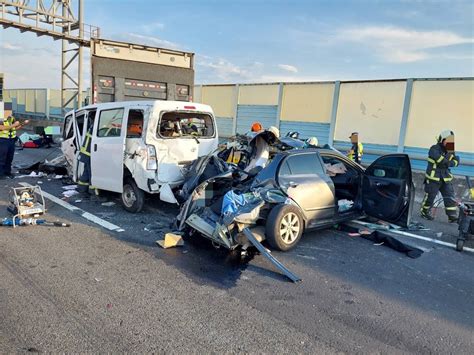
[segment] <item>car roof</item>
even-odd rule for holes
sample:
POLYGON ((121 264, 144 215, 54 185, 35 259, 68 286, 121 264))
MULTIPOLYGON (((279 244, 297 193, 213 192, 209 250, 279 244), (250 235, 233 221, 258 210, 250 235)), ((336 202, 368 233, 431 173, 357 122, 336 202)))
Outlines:
POLYGON ((342 154, 334 150, 326 148, 322 148, 316 147, 315 148, 297 149, 292 149, 284 151, 279 152, 276 154, 289 155, 293 155, 302 154, 310 152, 316 153, 326 153, 333 154, 341 156, 342 154))

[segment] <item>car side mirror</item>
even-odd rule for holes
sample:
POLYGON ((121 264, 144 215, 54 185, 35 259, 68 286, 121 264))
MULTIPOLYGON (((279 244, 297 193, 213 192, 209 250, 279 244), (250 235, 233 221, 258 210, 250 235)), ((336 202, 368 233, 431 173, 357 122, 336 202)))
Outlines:
POLYGON ((385 177, 386 173, 385 175, 385 170, 381 169, 374 169, 373 174, 376 177, 385 177))

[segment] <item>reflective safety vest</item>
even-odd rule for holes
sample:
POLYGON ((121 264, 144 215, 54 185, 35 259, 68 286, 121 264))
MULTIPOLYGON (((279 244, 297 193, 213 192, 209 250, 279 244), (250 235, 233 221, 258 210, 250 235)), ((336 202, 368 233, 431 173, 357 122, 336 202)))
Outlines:
POLYGON ((351 148, 351 149, 348 154, 347 157, 353 161, 356 161, 355 156, 356 158, 356 150, 357 152, 358 162, 360 162, 363 154, 363 144, 359 142, 357 145, 354 143, 351 148))
POLYGON ((86 136, 84 142, 81 148, 80 149, 80 154, 90 157, 92 155, 90 154, 91 148, 91 141, 92 135, 88 132, 87 131, 86 136))
POLYGON ((427 168, 425 174, 425 178, 429 180, 438 182, 442 180, 445 182, 449 182, 454 178, 450 171, 449 167, 455 167, 459 166, 460 158, 452 153, 448 153, 445 148, 441 143, 437 144, 432 146, 429 151, 429 155, 427 159, 427 168))
POLYGON ((8 129, 0 130, 0 138, 16 138, 16 129, 13 127, 10 126, 12 126, 14 122, 15 121, 13 117, 10 119, 4 119, 2 125, 8 127, 7 128, 8 129))

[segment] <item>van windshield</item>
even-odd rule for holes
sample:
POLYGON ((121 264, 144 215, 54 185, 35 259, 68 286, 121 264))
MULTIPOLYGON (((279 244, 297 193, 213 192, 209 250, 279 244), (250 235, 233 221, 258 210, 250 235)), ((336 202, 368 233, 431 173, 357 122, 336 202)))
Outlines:
POLYGON ((209 114, 199 113, 166 112, 162 116, 157 131, 157 135, 166 138, 187 137, 191 138, 198 137, 213 137, 215 132, 213 120, 209 114))

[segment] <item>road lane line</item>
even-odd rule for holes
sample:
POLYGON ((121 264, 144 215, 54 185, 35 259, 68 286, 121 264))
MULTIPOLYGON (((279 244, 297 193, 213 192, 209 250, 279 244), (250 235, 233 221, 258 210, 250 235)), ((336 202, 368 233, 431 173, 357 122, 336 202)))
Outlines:
MULTIPOLYGON (((84 210, 68 203, 68 202, 62 200, 55 196, 43 190, 42 189, 43 196, 51 201, 72 212, 80 213, 78 214, 84 218, 109 230, 117 232, 122 232, 125 230, 120 227, 107 221, 84 210)), ((33 185, 24 182, 20 182, 19 185, 26 187, 32 187, 33 185)))
MULTIPOLYGON (((422 236, 402 231, 394 230, 395 229, 385 230, 389 232, 413 238, 430 242, 436 244, 451 247, 455 249, 456 245, 455 244, 442 241, 433 238, 427 237, 422 236)), ((474 248, 464 247, 463 246, 463 251, 473 252, 474 254, 474 248)), ((367 223, 360 221, 351 221, 353 222, 363 226, 367 226, 367 223)))

